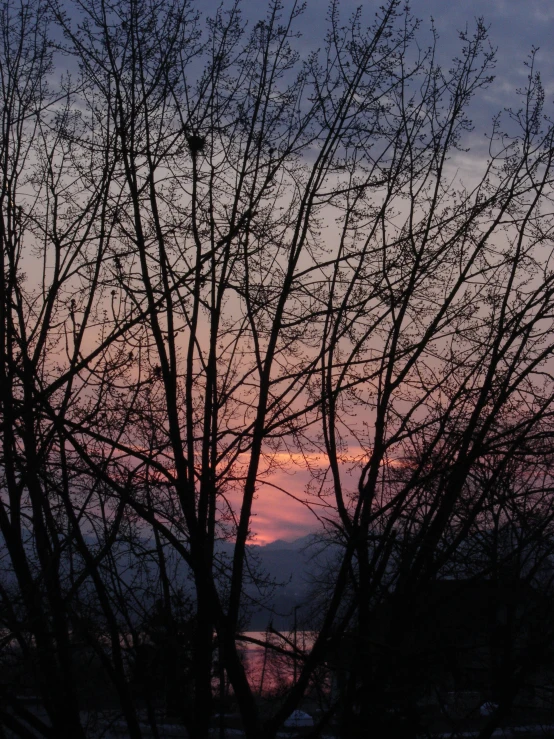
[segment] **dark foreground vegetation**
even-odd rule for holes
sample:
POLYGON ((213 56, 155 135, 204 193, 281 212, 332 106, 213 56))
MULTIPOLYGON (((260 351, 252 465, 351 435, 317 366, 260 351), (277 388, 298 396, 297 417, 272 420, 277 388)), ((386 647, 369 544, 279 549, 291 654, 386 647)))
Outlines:
POLYGON ((525 83, 484 131, 474 132, 469 113, 493 83, 495 55, 481 19, 460 35, 453 59, 446 62, 438 40, 397 0, 387 0, 375 15, 344 17, 337 1, 329 4, 326 36, 313 43, 300 4, 272 1, 248 24, 239 3, 228 2, 203 18, 189 0, 7 0, 0 6, 0 568, 0 735, 81 739, 93 735, 93 711, 108 711, 129 738, 155 735, 168 716, 196 739, 208 737, 223 706, 237 714, 247 739, 272 739, 294 710, 312 705, 318 731, 350 739, 388 731, 449 730, 488 701, 490 714, 475 719, 482 739, 519 712, 532 723, 550 715, 552 684, 554 337, 553 126, 532 52, 525 83), (314 569, 304 623, 316 635, 309 651, 290 638, 272 652, 293 664, 293 674, 274 701, 264 701, 244 669, 240 636, 253 612, 271 602, 273 584, 250 546, 260 500, 295 497, 314 512, 328 556, 314 569))

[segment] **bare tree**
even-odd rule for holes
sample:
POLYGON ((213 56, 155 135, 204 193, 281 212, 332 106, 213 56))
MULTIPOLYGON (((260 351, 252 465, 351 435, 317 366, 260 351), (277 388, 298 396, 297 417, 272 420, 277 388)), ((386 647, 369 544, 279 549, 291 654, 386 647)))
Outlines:
MULTIPOLYGON (((270 2, 266 16, 248 30, 236 2, 203 24, 187 0, 49 1, 48 8, 12 2, 3 14, 4 96, 2 231, 2 531, 32 639, 37 643, 37 679, 53 730, 83 735, 72 676, 71 635, 86 602, 93 602, 108 638, 98 639, 81 617, 82 629, 113 683, 132 737, 141 735, 137 701, 129 688, 126 641, 140 642, 140 606, 117 561, 122 553, 153 564, 139 586, 156 593, 170 625, 180 586, 170 568, 178 560, 190 574, 194 592, 194 696, 184 719, 191 737, 206 737, 211 713, 214 634, 249 737, 272 736, 298 703, 329 648, 354 623, 360 641, 372 628, 373 603, 393 587, 400 615, 412 596, 449 565, 490 503, 492 486, 473 483, 486 457, 491 481, 501 476, 519 450, 550 438, 552 325, 551 200, 552 126, 543 113, 544 93, 532 59, 521 106, 494 121, 486 160, 472 181, 463 185, 453 170, 452 156, 463 154, 471 99, 490 83, 494 57, 481 20, 472 35, 462 34, 459 55, 447 72, 436 60, 435 39, 428 48, 416 44, 419 24, 396 0, 389 0, 367 29, 359 12, 344 24, 336 1, 330 5, 327 37, 321 50, 303 57, 296 48, 301 6, 270 2), (292 457, 314 475, 307 503, 335 526, 345 546, 318 637, 281 706, 264 724, 236 643, 257 495, 269 494, 272 472, 292 457), (50 93, 52 51, 45 30, 49 18, 57 35, 57 52, 73 71, 50 93), (216 544, 223 539, 233 543, 232 558, 225 562, 216 544), (32 254, 40 258, 40 274, 26 266, 32 254), (358 470, 360 482, 352 487, 346 467, 358 470), (314 453, 325 460, 324 470, 310 463, 314 453)), ((354 691, 365 668, 359 661, 350 667, 354 691)), ((13 615, 10 630, 22 640, 22 620, 13 615)), ((6 591, 3 600, 7 620, 15 597, 6 591)))

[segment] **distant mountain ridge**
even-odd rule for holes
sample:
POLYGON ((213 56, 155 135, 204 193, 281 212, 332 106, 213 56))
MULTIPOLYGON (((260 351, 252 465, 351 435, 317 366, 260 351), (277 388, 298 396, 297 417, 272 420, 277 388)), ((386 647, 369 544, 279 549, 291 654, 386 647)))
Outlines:
MULTIPOLYGON (((298 626, 302 628, 307 625, 305 620, 308 610, 312 580, 317 576, 318 571, 332 565, 332 561, 337 551, 336 545, 323 542, 316 534, 312 533, 291 541, 279 539, 264 545, 250 545, 249 550, 263 573, 276 582, 275 588, 267 600, 267 604, 252 611, 248 628, 253 631, 265 630, 270 622, 277 630, 289 630, 293 629, 295 608, 298 626)), ((257 593, 254 585, 247 585, 245 589, 246 594, 255 598, 257 593)))
MULTIPOLYGON (((247 555, 250 560, 250 570, 262 579, 274 583, 273 587, 259 590, 255 582, 245 582, 244 587, 245 598, 243 623, 246 630, 257 631, 265 630, 270 623, 278 630, 289 630, 293 628, 295 608, 298 626, 302 629, 306 603, 310 601, 311 576, 316 576, 318 571, 326 566, 336 552, 336 545, 323 543, 317 535, 312 533, 291 541, 279 539, 265 545, 247 544, 247 555)), ((116 553, 115 562, 122 580, 131 586, 137 571, 141 570, 155 577, 157 571, 154 561, 134 559, 124 543, 116 543, 113 548, 116 553)), ((176 557, 169 566, 170 576, 192 595, 189 570, 182 559, 176 557)), ((224 562, 231 563, 234 546, 232 542, 221 540, 216 544, 216 555, 224 562)), ((4 567, 0 570, 0 582, 6 587, 12 587, 17 582, 11 567, 4 567)), ((30 555, 33 548, 32 536, 28 538, 27 546, 30 555)), ((150 596, 142 595, 142 605, 147 605, 150 596)), ((90 544, 95 547, 91 539, 90 544)))
POLYGON ((316 534, 311 533, 291 541, 280 539, 275 540, 264 545, 252 545, 257 546, 265 551, 289 549, 297 551, 307 546, 309 546, 316 541, 316 534))

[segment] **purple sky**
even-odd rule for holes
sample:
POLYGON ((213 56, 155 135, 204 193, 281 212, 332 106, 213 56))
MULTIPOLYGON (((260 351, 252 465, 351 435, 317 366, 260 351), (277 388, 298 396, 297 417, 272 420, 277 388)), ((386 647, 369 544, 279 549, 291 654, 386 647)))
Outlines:
MULTIPOLYGON (((489 131, 492 117, 507 106, 517 106, 516 89, 525 85, 527 71, 524 64, 533 46, 540 49, 537 59, 546 93, 547 107, 551 107, 554 96, 554 53, 552 43, 554 24, 554 0, 458 0, 415 0, 411 7, 412 13, 422 21, 420 36, 421 44, 426 45, 430 39, 429 29, 432 17, 439 35, 438 56, 445 67, 449 66, 450 59, 461 49, 457 31, 474 28, 476 18, 483 17, 490 30, 491 45, 498 49, 495 83, 475 100, 471 113, 475 128, 467 142, 474 149, 472 154, 459 156, 465 159, 455 163, 462 173, 472 171, 471 156, 479 158, 479 150, 486 140, 483 135, 489 131)), ((307 508, 276 488, 282 488, 303 499, 308 478, 306 473, 292 467, 290 471, 279 471, 271 480, 273 488, 261 486, 255 506, 252 531, 258 535, 258 542, 263 543, 279 537, 291 539, 301 536, 317 526, 317 519, 307 508)), ((298 43, 303 52, 316 49, 324 44, 328 3, 324 0, 309 0, 307 9, 297 25, 303 34, 298 43)), ((267 3, 262 0, 243 0, 242 7, 245 24, 252 25, 265 14, 267 3)), ((202 13, 212 14, 220 4, 220 0, 203 0, 195 5, 202 13)), ((360 3, 355 0, 342 0, 341 9, 345 22, 360 3)), ((364 18, 370 23, 380 3, 366 1, 362 5, 364 18)), ((283 0, 285 13, 292 5, 291 0, 283 0)))
MULTIPOLYGON (((497 49, 496 79, 491 87, 475 100, 471 113, 475 128, 469 140, 473 148, 466 161, 459 164, 463 176, 464 169, 471 173, 471 156, 479 158, 479 147, 485 143, 484 133, 489 131, 492 117, 508 106, 517 106, 516 89, 525 85, 528 72, 524 64, 533 46, 540 48, 537 59, 546 93, 547 110, 554 100, 554 49, 552 43, 554 27, 554 2, 550 0, 467 0, 455 2, 451 0, 417 0, 411 4, 412 13, 422 21, 421 34, 422 43, 430 39, 429 30, 432 17, 439 35, 438 55, 445 68, 460 48, 457 31, 474 28, 476 18, 482 17, 489 28, 491 45, 497 49)), ((294 539, 317 526, 316 519, 310 511, 283 493, 261 487, 254 509, 255 513, 252 529, 261 544, 276 538, 294 539)), ((314 49, 321 45, 325 32, 327 3, 323 0, 310 0, 301 24, 303 36, 300 43, 307 49, 314 49)), ((304 498, 307 474, 291 469, 291 473, 279 472, 272 479, 273 483, 304 498)), ((263 14, 264 3, 253 0, 244 0, 243 15, 252 23, 263 14)), ((353 0, 342 0, 341 10, 346 21, 360 3, 353 0)), ((362 2, 364 17, 370 22, 380 3, 362 2)), ((212 0, 202 6, 207 10, 212 4, 212 0)), ((319 508, 318 512, 323 515, 330 512, 319 508)), ((285 8, 289 8, 291 3, 285 2, 285 8)))

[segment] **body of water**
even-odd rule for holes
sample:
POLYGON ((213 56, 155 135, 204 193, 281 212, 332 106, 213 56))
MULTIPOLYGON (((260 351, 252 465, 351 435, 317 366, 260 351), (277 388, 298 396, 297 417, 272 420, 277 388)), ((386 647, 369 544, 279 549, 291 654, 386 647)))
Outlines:
POLYGON ((240 650, 251 687, 260 695, 278 693, 287 689, 295 680, 301 669, 302 663, 301 654, 297 660, 292 657, 296 650, 304 654, 308 654, 315 639, 315 633, 304 631, 295 632, 285 632, 281 635, 270 632, 248 632, 244 634, 246 640, 240 643, 240 650))

